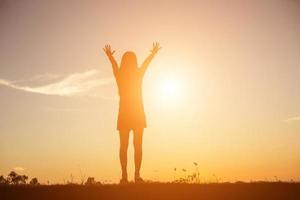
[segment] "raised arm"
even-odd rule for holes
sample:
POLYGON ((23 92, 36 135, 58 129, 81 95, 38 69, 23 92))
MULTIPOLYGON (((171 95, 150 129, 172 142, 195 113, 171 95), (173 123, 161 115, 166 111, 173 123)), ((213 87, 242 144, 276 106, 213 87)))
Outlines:
POLYGON ((150 55, 146 58, 141 67, 142 74, 143 73, 144 73, 148 67, 151 61, 155 55, 161 48, 159 44, 160 43, 155 42, 157 43, 153 43, 153 46, 151 50, 150 51, 150 55))
POLYGON ((105 53, 109 59, 112 65, 114 76, 116 77, 118 73, 119 68, 117 63, 113 56, 113 55, 115 52, 115 50, 113 50, 112 52, 111 47, 110 45, 105 45, 105 49, 104 47, 103 49, 105 53))

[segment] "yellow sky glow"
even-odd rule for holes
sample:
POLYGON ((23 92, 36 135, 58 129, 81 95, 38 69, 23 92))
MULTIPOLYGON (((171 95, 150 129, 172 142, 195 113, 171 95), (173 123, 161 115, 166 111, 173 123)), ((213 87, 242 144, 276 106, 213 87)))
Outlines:
MULTIPOLYGON (((71 173, 77 183, 83 174, 104 181, 118 182, 120 175, 118 155, 119 140, 116 128, 118 109, 118 92, 110 64, 102 50, 104 44, 111 44, 116 51, 115 56, 119 64, 123 53, 130 50, 136 53, 140 65, 146 57, 153 42, 158 41, 163 46, 146 71, 143 83, 143 96, 148 127, 145 129, 142 174, 146 179, 169 181, 174 179, 174 167, 178 169, 176 177, 184 177, 183 167, 193 174, 195 167, 193 163, 197 161, 202 180, 211 181, 216 176, 223 181, 273 180, 275 176, 283 180, 300 180, 300 103, 300 72, 299 47, 300 41, 299 4, 295 1, 201 1, 197 0, 153 1, 76 1, 25 1, 6 1, 0 8, 0 111, 0 175, 6 175, 12 170, 38 177, 41 182, 60 183, 69 180, 71 173)), ((129 178, 134 174, 132 144, 129 150, 129 178)))

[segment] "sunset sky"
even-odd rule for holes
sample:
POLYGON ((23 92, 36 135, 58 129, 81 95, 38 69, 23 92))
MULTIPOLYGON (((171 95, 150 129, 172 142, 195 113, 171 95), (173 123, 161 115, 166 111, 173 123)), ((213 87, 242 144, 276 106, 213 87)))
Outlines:
MULTIPOLYGON (((62 0, 0 0, 0 175, 6 175, 12 170, 38 178, 43 183, 61 183, 70 180, 71 173, 77 183, 83 176, 92 176, 101 181, 108 180, 116 183, 121 175, 118 155, 119 141, 117 129, 118 99, 117 87, 113 77, 111 66, 102 49, 105 44, 111 44, 118 62, 125 51, 132 50, 137 54, 139 65, 146 58, 153 42, 158 41, 163 46, 151 64, 145 76, 143 88, 144 103, 148 127, 144 133, 142 174, 145 179, 169 181, 174 180, 174 168, 178 168, 176 178, 186 175, 180 169, 185 168, 190 173, 194 172, 193 162, 198 162, 201 180, 215 180, 214 175, 225 181, 275 180, 275 176, 282 180, 300 180, 300 2, 295 0, 251 0, 247 1, 215 0, 122 1, 62 0)), ((134 174, 132 144, 129 149, 129 178, 134 174)))

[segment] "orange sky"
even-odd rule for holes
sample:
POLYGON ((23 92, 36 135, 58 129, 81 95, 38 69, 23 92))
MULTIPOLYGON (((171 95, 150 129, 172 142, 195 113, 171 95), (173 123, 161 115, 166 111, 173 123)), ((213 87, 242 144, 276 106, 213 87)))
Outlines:
MULTIPOLYGON (((300 180, 300 59, 299 55, 300 49, 300 5, 295 1, 258 1, 133 1, 40 1, 0 1, 0 143, 0 174, 6 175, 15 168, 19 172, 38 177, 42 182, 61 183, 70 179, 71 173, 78 182, 82 174, 101 180, 118 181, 120 174, 118 155, 118 134, 116 128, 118 104, 118 95, 110 64, 102 51, 102 47, 109 42, 115 50, 118 62, 126 50, 136 51, 140 64, 147 55, 153 41, 159 41, 163 47, 151 64, 145 77, 143 91, 148 127, 145 131, 142 173, 146 179, 166 181, 173 180, 173 168, 186 168, 190 174, 194 169, 193 162, 198 162, 202 180, 213 180, 213 173, 224 181, 248 180, 274 180, 274 175, 283 180, 300 180), (174 91, 167 96, 166 84, 174 84, 174 91)), ((133 173, 133 158, 129 158, 129 173, 131 178, 133 173)), ((176 176, 185 176, 180 170, 176 176)), ((131 145, 129 155, 133 154, 131 145)))

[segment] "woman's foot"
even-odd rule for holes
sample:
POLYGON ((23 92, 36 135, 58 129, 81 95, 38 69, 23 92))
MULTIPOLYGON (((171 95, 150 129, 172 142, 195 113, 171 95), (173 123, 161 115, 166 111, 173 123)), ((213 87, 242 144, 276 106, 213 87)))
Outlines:
POLYGON ((128 184, 128 179, 127 178, 123 178, 121 179, 119 184, 128 184))
POLYGON ((135 177, 135 183, 144 183, 144 180, 139 176, 137 177, 135 177))

